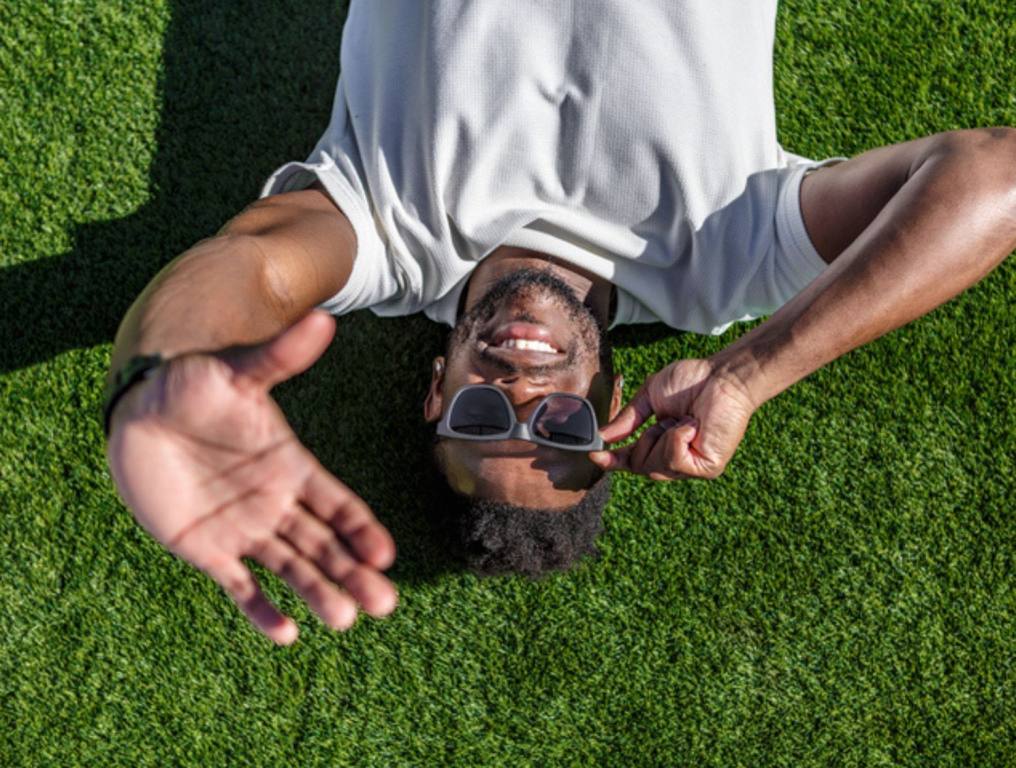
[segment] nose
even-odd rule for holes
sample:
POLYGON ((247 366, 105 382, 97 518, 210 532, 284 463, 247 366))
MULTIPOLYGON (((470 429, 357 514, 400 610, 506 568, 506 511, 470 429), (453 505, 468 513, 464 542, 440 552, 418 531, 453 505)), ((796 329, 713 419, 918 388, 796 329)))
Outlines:
POLYGON ((553 381, 549 377, 533 376, 528 376, 517 374, 501 376, 491 382, 505 392, 509 400, 516 409, 541 398, 554 391, 553 381))

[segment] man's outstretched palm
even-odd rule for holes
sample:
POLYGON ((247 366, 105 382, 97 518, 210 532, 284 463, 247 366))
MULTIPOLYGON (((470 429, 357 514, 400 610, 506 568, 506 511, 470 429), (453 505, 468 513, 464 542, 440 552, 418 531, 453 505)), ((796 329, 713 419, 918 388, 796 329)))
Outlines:
POLYGON ((242 558, 250 557, 282 576, 329 626, 344 630, 355 621, 358 602, 370 615, 383 616, 396 606, 396 589, 378 571, 391 565, 395 551, 393 540, 360 498, 328 472, 298 440, 268 391, 276 384, 306 369, 320 356, 334 333, 334 320, 324 312, 314 312, 273 340, 253 347, 180 356, 161 366, 151 378, 131 389, 115 410, 108 452, 111 470, 121 495, 140 523, 167 548, 202 570, 220 584, 259 629, 277 643, 291 643, 297 636, 296 625, 265 598, 242 558))

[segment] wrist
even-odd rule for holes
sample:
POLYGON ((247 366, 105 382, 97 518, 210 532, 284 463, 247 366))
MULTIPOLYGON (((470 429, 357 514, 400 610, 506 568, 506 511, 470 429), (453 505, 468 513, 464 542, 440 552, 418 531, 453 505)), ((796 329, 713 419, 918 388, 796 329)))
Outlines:
POLYGON ((111 377, 106 389, 103 410, 103 423, 105 433, 108 439, 119 422, 125 410, 137 411, 139 391, 145 389, 144 383, 152 378, 165 362, 160 354, 144 356, 138 354, 129 360, 111 377), (135 404, 132 408, 123 408, 128 400, 135 404))
POLYGON ((749 345, 741 346, 733 345, 708 358, 713 370, 710 377, 739 392, 756 410, 776 394, 767 378, 762 359, 749 345))

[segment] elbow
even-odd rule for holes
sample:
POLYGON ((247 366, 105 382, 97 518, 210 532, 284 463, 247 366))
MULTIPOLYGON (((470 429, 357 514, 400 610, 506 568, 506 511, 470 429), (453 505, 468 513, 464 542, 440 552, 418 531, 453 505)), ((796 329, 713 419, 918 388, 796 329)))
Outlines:
POLYGON ((1008 234, 1009 242, 1008 250, 1010 254, 1016 247, 1016 128, 1008 127, 985 129, 982 152, 985 156, 981 162, 986 166, 990 166, 990 170, 983 170, 988 188, 987 193, 993 206, 997 208, 1001 225, 1008 234))
POLYGON ((990 218, 991 226, 1002 240, 1008 244, 1007 255, 1016 249, 1016 127, 992 127, 947 132, 937 135, 919 165, 927 164, 948 170, 949 185, 953 193, 966 196, 986 218, 990 218))
POLYGON ((944 162, 955 166, 959 173, 958 178, 968 179, 971 189, 980 195, 1003 215, 1009 226, 1016 231, 1016 127, 996 127, 951 131, 938 134, 925 159, 934 162, 944 162))

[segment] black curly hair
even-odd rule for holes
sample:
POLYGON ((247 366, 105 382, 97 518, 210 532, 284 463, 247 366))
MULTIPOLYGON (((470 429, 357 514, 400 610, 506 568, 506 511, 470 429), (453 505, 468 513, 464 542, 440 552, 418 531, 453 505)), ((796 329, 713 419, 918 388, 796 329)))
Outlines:
POLYGON ((439 451, 435 444, 434 457, 437 489, 434 497, 437 521, 453 553, 474 573, 483 576, 519 573, 536 579, 550 572, 567 570, 586 556, 599 557, 595 541, 603 530, 603 512, 610 497, 610 475, 603 474, 576 505, 558 509, 533 508, 456 493, 448 484, 440 465, 439 451))

